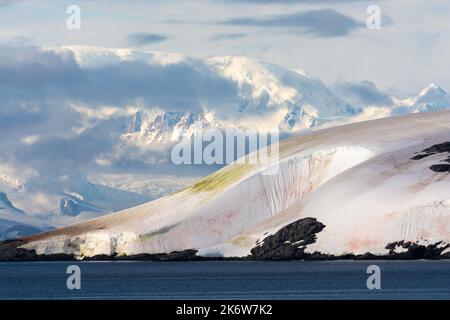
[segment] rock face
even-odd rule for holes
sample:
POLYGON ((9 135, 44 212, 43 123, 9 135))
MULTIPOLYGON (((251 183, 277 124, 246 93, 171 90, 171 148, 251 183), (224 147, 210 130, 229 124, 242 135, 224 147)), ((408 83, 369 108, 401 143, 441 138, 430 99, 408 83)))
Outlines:
POLYGON ((445 244, 445 245, 441 242, 434 244, 425 245, 421 245, 407 241, 399 241, 387 245, 386 249, 390 249, 388 257, 391 259, 400 260, 428 259, 446 259, 450 258, 450 252, 442 254, 446 249, 450 248, 450 244, 445 244), (401 248, 405 251, 398 253, 396 252, 396 248, 401 248))
MULTIPOLYGON (((77 257, 71 254, 61 254, 37 255, 35 250, 28 250, 19 247, 26 243, 24 240, 8 240, 4 241, 0 241, 0 261, 12 262, 15 261, 68 261, 77 260, 77 257)), ((97 255, 90 257, 84 257, 83 260, 88 261, 182 261, 209 260, 207 259, 196 255, 198 250, 185 250, 183 251, 178 251, 169 253, 153 254, 121 255, 97 255)))
MULTIPOLYGON (((83 258, 84 261, 193 261, 220 260, 307 260, 314 261, 337 260, 415 260, 422 259, 437 260, 450 259, 450 245, 439 242, 435 244, 422 245, 407 241, 399 241, 388 244, 385 248, 390 251, 385 255, 375 255, 368 252, 360 255, 348 254, 339 256, 323 254, 319 252, 309 253, 304 252, 306 245, 314 243, 316 235, 326 226, 312 218, 305 218, 297 221, 283 228, 276 233, 264 239, 263 243, 252 249, 252 255, 245 257, 234 257, 230 258, 218 257, 205 257, 197 255, 198 251, 193 249, 168 253, 152 254, 120 255, 98 255, 83 258)), ((27 250, 19 247, 26 242, 20 240, 7 240, 0 243, 0 261, 12 262, 17 261, 71 261, 80 259, 71 254, 61 254, 39 255, 33 250, 27 250)))
POLYGON ((75 259, 71 255, 63 254, 41 255, 36 254, 35 250, 27 250, 19 247, 26 243, 21 240, 8 240, 0 242, 0 261, 66 261, 75 259))
POLYGON ((197 250, 185 250, 183 251, 177 251, 169 253, 155 254, 142 254, 126 256, 116 256, 114 260, 132 260, 155 261, 186 261, 205 260, 203 257, 197 256, 197 250))
POLYGON ((279 260, 304 259, 308 256, 304 251, 307 245, 315 242, 316 236, 325 226, 314 218, 304 218, 287 225, 274 234, 267 237, 256 247, 251 250, 251 257, 256 259, 279 260))
POLYGON ((440 162, 447 162, 445 163, 441 163, 430 166, 430 170, 440 173, 446 172, 450 172, 450 158, 450 142, 442 142, 444 143, 437 144, 430 147, 421 151, 421 152, 410 159, 415 160, 420 160, 428 157, 433 155, 445 153, 449 154, 446 159, 444 159, 440 162))
POLYGON ((438 164, 430 166, 430 168, 432 171, 441 173, 446 172, 450 172, 450 164, 438 164))
POLYGON ((389 243, 385 248, 390 251, 385 255, 374 255, 368 252, 360 255, 348 254, 339 256, 323 254, 319 252, 307 253, 305 251, 306 246, 315 242, 317 233, 321 232, 326 226, 314 218, 303 218, 284 227, 274 234, 267 237, 251 250, 251 254, 247 259, 264 260, 405 260, 428 259, 450 259, 450 244, 445 244, 441 242, 433 244, 423 245, 408 241, 400 241, 389 243))
POLYGON ((446 153, 444 152, 450 153, 450 142, 446 142, 438 144, 432 146, 428 148, 423 150, 422 152, 430 154, 441 153, 446 153))

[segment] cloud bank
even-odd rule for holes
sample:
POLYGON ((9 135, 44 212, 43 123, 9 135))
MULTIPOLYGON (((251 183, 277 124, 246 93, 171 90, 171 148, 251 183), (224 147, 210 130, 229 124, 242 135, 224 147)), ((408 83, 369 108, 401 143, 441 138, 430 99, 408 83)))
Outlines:
MULTIPOLYGON (((0 133, 2 140, 0 147, 0 161, 31 166, 41 174, 65 174, 73 172, 84 166, 95 165, 95 160, 103 154, 112 153, 124 130, 124 113, 96 123, 87 122, 85 115, 75 110, 73 106, 88 106, 91 111, 107 106, 122 109, 138 105, 145 108, 175 111, 202 111, 203 106, 220 109, 234 103, 237 96, 237 89, 234 83, 215 74, 199 61, 188 60, 170 64, 151 64, 141 61, 124 61, 92 68, 82 68, 71 53, 57 53, 36 47, 2 46, 0 50, 0 133), (29 136, 37 136, 30 144, 22 143, 29 136)), ((164 156, 161 152, 147 155, 156 158, 164 156)))
POLYGON ((393 101, 392 97, 378 89, 376 85, 372 81, 364 80, 359 82, 342 82, 336 85, 335 92, 340 96, 344 98, 348 101, 353 105, 358 106, 368 106, 373 105, 384 106, 388 106, 392 105, 393 101))
POLYGON ((306 34, 319 37, 334 37, 345 36, 355 30, 364 26, 364 24, 355 20, 351 17, 343 14, 333 9, 322 9, 317 10, 270 16, 259 18, 245 17, 247 18, 234 18, 221 22, 226 25, 243 26, 252 26, 266 28, 290 28, 297 29, 306 34))
POLYGON ((32 47, 0 47, 0 80, 3 84, 0 88, 0 112, 7 113, 21 111, 32 111, 44 106, 51 106, 60 105, 67 101, 75 103, 87 104, 91 106, 102 105, 111 105, 118 106, 134 104, 137 100, 150 106, 173 110, 200 110, 202 105, 219 106, 233 101, 231 97, 235 96, 237 88, 232 82, 215 74, 200 62, 183 62, 165 65, 151 65, 141 61, 123 61, 116 64, 86 69, 80 67, 73 56, 69 54, 62 55, 32 47))

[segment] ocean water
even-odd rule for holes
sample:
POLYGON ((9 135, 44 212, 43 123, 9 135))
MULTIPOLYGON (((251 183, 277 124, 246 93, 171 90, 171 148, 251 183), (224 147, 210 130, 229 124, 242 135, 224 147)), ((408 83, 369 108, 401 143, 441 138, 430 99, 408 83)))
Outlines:
POLYGON ((210 261, 204 262, 28 262, 0 263, 0 299, 237 299, 450 299, 450 261, 363 261, 304 262, 300 261, 276 262, 239 262, 210 261), (68 290, 66 283, 68 276, 66 272, 67 266, 77 264, 81 270, 81 290, 68 290), (366 283, 368 277, 367 270, 368 265, 378 265, 381 270, 381 290, 368 290, 366 283))

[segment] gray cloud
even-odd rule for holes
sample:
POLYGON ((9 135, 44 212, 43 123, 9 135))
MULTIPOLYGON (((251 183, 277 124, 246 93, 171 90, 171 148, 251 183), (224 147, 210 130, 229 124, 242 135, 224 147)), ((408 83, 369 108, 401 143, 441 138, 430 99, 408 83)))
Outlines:
POLYGON ((363 23, 357 21, 352 18, 332 9, 319 9, 321 10, 316 10, 264 17, 262 18, 238 18, 227 20, 221 23, 228 25, 247 26, 253 26, 271 28, 293 28, 300 29, 303 33, 321 37, 333 37, 344 36, 356 29, 363 27, 363 23))
POLYGON ((136 33, 129 35, 127 38, 127 43, 131 45, 140 46, 146 45, 164 41, 168 39, 168 37, 164 35, 148 33, 136 33))
POLYGON ((372 81, 364 80, 359 82, 344 82, 337 84, 335 89, 336 93, 347 101, 356 106, 380 105, 381 106, 391 105, 393 102, 392 97, 378 89, 376 85, 372 81))
POLYGON ((16 161, 23 161, 24 164, 31 165, 41 173, 48 174, 60 174, 73 172, 80 168, 80 164, 87 164, 101 154, 110 150, 114 145, 119 134, 116 125, 111 121, 107 121, 77 136, 70 138, 51 137, 28 146, 22 146, 16 151, 15 156, 16 161))
POLYGON ((0 7, 8 6, 9 5, 19 1, 20 0, 0 0, 0 7))
POLYGON ((237 96, 237 89, 234 83, 215 74, 200 62, 189 61, 166 65, 151 65, 141 61, 130 61, 94 68, 81 68, 71 54, 62 55, 32 47, 0 46, 0 143, 0 159, 10 158, 19 163, 31 165, 41 173, 50 174, 60 174, 72 171, 81 166, 95 165, 94 160, 100 155, 111 150, 118 140, 118 135, 123 132, 123 121, 114 118, 100 123, 80 134, 67 137, 73 128, 83 127, 85 120, 69 106, 73 104, 87 105, 91 108, 102 106, 115 106, 119 107, 139 104, 142 107, 157 107, 164 110, 179 111, 200 111, 204 105, 219 109, 234 103, 237 96), (21 139, 29 135, 40 135, 38 141, 30 145, 20 143, 21 139))
POLYGON ((183 62, 167 65, 150 65, 141 61, 126 61, 97 68, 83 69, 77 64, 73 56, 69 55, 62 56, 36 48, 14 47, 0 47, 0 83, 0 113, 12 113, 22 111, 28 111, 47 106, 60 105, 67 101, 84 103, 94 107, 98 105, 113 105, 118 106, 133 104, 138 100, 146 104, 170 110, 194 110, 205 104, 218 107, 230 102, 236 95, 236 85, 230 81, 215 74, 200 62, 183 62))
POLYGON ((216 34, 211 37, 210 36, 210 40, 216 41, 227 40, 240 39, 246 37, 247 35, 243 33, 218 33, 220 34, 216 34))
MULTIPOLYGON (((281 3, 288 4, 316 4, 341 3, 362 2, 367 2, 370 0, 231 0, 231 2, 235 2, 237 3, 242 2, 242 3, 263 4, 261 5, 270 4, 277 4, 281 3)), ((218 1, 224 2, 230 0, 220 0, 218 1)))

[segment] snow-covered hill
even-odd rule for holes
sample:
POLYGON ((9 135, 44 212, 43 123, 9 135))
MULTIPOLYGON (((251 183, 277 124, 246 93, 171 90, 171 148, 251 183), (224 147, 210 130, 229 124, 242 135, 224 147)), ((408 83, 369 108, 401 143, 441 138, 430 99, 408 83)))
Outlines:
POLYGON ((279 130, 282 134, 291 135, 344 123, 402 114, 445 109, 450 108, 450 98, 443 89, 434 84, 428 86, 416 96, 406 99, 389 98, 392 104, 363 109, 363 105, 351 105, 346 102, 346 96, 337 96, 318 79, 299 69, 295 70, 241 56, 194 58, 175 53, 152 52, 128 49, 110 49, 81 46, 48 48, 39 52, 18 54, 12 61, 18 65, 16 79, 29 78, 29 64, 44 75, 34 86, 42 85, 40 94, 32 99, 29 105, 25 99, 31 91, 26 81, 13 82, 10 92, 19 94, 11 97, 13 110, 0 109, 0 117, 5 117, 12 127, 1 127, 2 140, 0 144, 0 191, 5 193, 14 205, 28 215, 44 219, 50 225, 57 227, 78 222, 137 205, 184 188, 196 177, 204 176, 217 168, 176 167, 170 163, 170 149, 177 141, 189 139, 200 127, 255 129, 266 131, 279 130))
POLYGON ((450 134, 448 127, 450 111, 441 111, 389 118, 335 127, 291 138, 281 143, 278 170, 273 171, 273 165, 230 165, 177 193, 140 206, 83 223, 24 239, 23 248, 36 250, 38 254, 67 253, 80 257, 98 255, 157 253, 195 249, 201 256, 244 256, 268 251, 296 252, 301 249, 301 254, 339 255, 372 253, 378 255, 407 251, 416 246, 432 246, 434 254, 447 255, 450 239, 450 199, 447 191, 450 186, 449 172, 450 134), (283 237, 284 229, 299 228, 283 237), (276 239, 282 239, 284 243, 277 243, 276 239))

